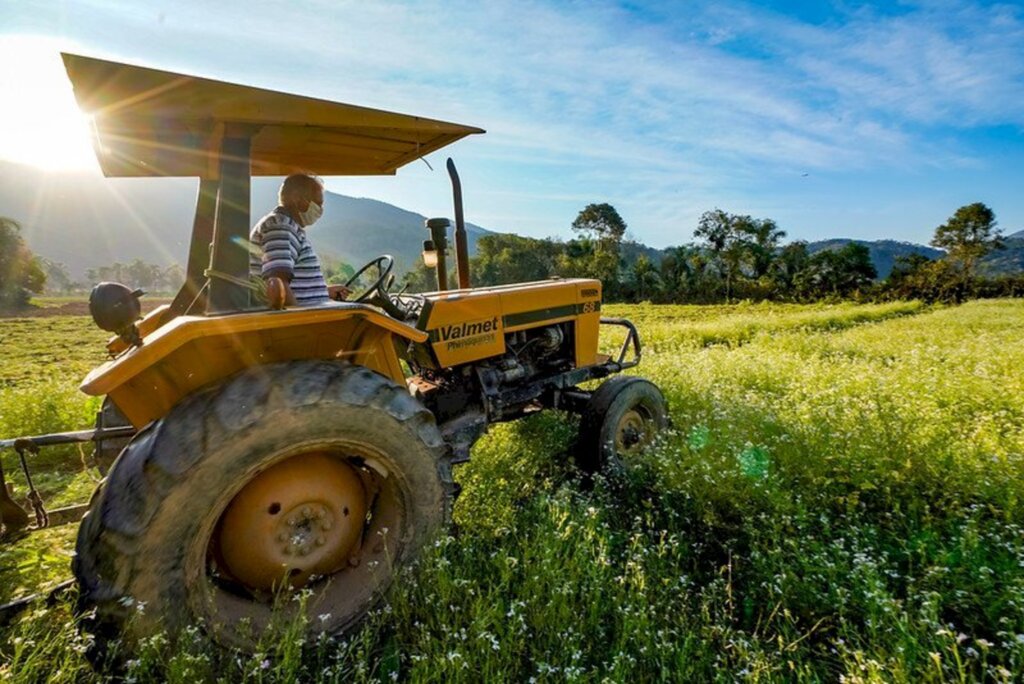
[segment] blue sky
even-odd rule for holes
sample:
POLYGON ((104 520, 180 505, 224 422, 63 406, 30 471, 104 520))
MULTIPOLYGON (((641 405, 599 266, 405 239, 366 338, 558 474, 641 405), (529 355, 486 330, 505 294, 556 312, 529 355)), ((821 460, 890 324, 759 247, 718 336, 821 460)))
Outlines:
POLYGON ((1024 229, 1024 8, 1021 4, 942 1, 913 3, 787 2, 347 2, 338 0, 221 2, 79 0, 74 2, 0 0, 0 58, 9 72, 0 81, 0 91, 13 124, 0 118, 0 157, 17 158, 18 144, 63 127, 39 117, 39 103, 65 103, 71 97, 55 60, 59 49, 481 126, 489 131, 429 158, 434 170, 416 162, 393 178, 329 178, 328 188, 347 194, 374 197, 428 215, 451 215, 444 157, 453 154, 464 180, 467 219, 486 227, 535 236, 568 236, 573 216, 588 202, 610 202, 620 210, 635 238, 659 247, 689 241, 700 213, 711 208, 774 218, 793 240, 838 237, 924 241, 958 206, 979 200, 994 208, 1005 233, 1024 229))

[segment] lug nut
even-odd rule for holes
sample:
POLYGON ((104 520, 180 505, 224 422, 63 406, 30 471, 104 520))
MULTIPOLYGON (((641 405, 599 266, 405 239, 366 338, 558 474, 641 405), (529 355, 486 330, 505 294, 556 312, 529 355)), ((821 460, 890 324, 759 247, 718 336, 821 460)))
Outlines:
POLYGON ((331 530, 333 524, 330 518, 325 517, 320 523, 320 528, 325 531, 331 530))
POLYGON ((302 515, 305 519, 311 517, 312 512, 309 506, 303 506, 301 510, 302 515))
POLYGON ((326 542, 325 536, 321 535, 317 537, 316 542, 317 546, 324 546, 326 542))

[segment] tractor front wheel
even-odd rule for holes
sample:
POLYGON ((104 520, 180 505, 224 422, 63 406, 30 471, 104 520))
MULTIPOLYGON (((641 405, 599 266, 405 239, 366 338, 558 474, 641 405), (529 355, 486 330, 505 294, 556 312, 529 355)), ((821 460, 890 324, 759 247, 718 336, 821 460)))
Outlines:
POLYGON ((650 445, 657 433, 669 426, 666 402, 660 390, 650 381, 638 377, 621 375, 605 380, 591 396, 582 417, 577 448, 577 463, 583 471, 592 473, 604 469, 619 473, 626 468, 631 457, 650 445))
POLYGON ((80 609, 99 644, 123 634, 130 639, 163 630, 173 633, 196 623, 219 644, 251 652, 273 619, 304 619, 310 632, 340 633, 351 628, 370 610, 394 577, 449 520, 453 486, 447 452, 431 414, 399 384, 367 369, 335 362, 302 361, 251 368, 217 388, 190 398, 132 439, 102 484, 80 528, 73 567, 80 586, 80 609), (300 587, 307 592, 305 601, 279 600, 300 587))

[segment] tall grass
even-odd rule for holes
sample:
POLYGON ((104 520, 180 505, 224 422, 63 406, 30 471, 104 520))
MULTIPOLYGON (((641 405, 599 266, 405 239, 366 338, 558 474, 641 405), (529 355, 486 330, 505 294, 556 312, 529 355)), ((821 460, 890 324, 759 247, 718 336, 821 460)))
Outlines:
MULTIPOLYGON (((1024 677, 1024 514, 1021 502, 1024 440, 1024 301, 988 301, 932 311, 915 304, 819 307, 639 307, 618 312, 636 318, 648 343, 640 370, 666 391, 675 426, 620 479, 580 482, 567 456, 576 426, 571 418, 548 414, 493 429, 456 474, 465 489, 456 508, 457 532, 438 541, 418 566, 399 578, 383 605, 359 631, 340 640, 301 641, 301 624, 265 636, 266 647, 253 658, 207 651, 197 630, 173 644, 158 636, 134 656, 125 675, 137 681, 716 681, 1014 681, 1024 677)), ((41 609, 2 636, 0 680, 81 682, 92 678, 65 605, 41 609)))

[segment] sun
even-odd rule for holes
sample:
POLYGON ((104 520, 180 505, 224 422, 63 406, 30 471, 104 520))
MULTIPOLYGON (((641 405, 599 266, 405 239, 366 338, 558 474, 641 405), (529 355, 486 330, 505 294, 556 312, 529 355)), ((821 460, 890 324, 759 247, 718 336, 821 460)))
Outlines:
POLYGON ((0 91, 4 104, 0 109, 0 159, 26 164, 52 171, 97 169, 98 165, 91 147, 89 118, 79 110, 60 57, 60 50, 69 46, 50 38, 18 35, 0 36, 0 63, 6 66, 0 73, 0 91))

